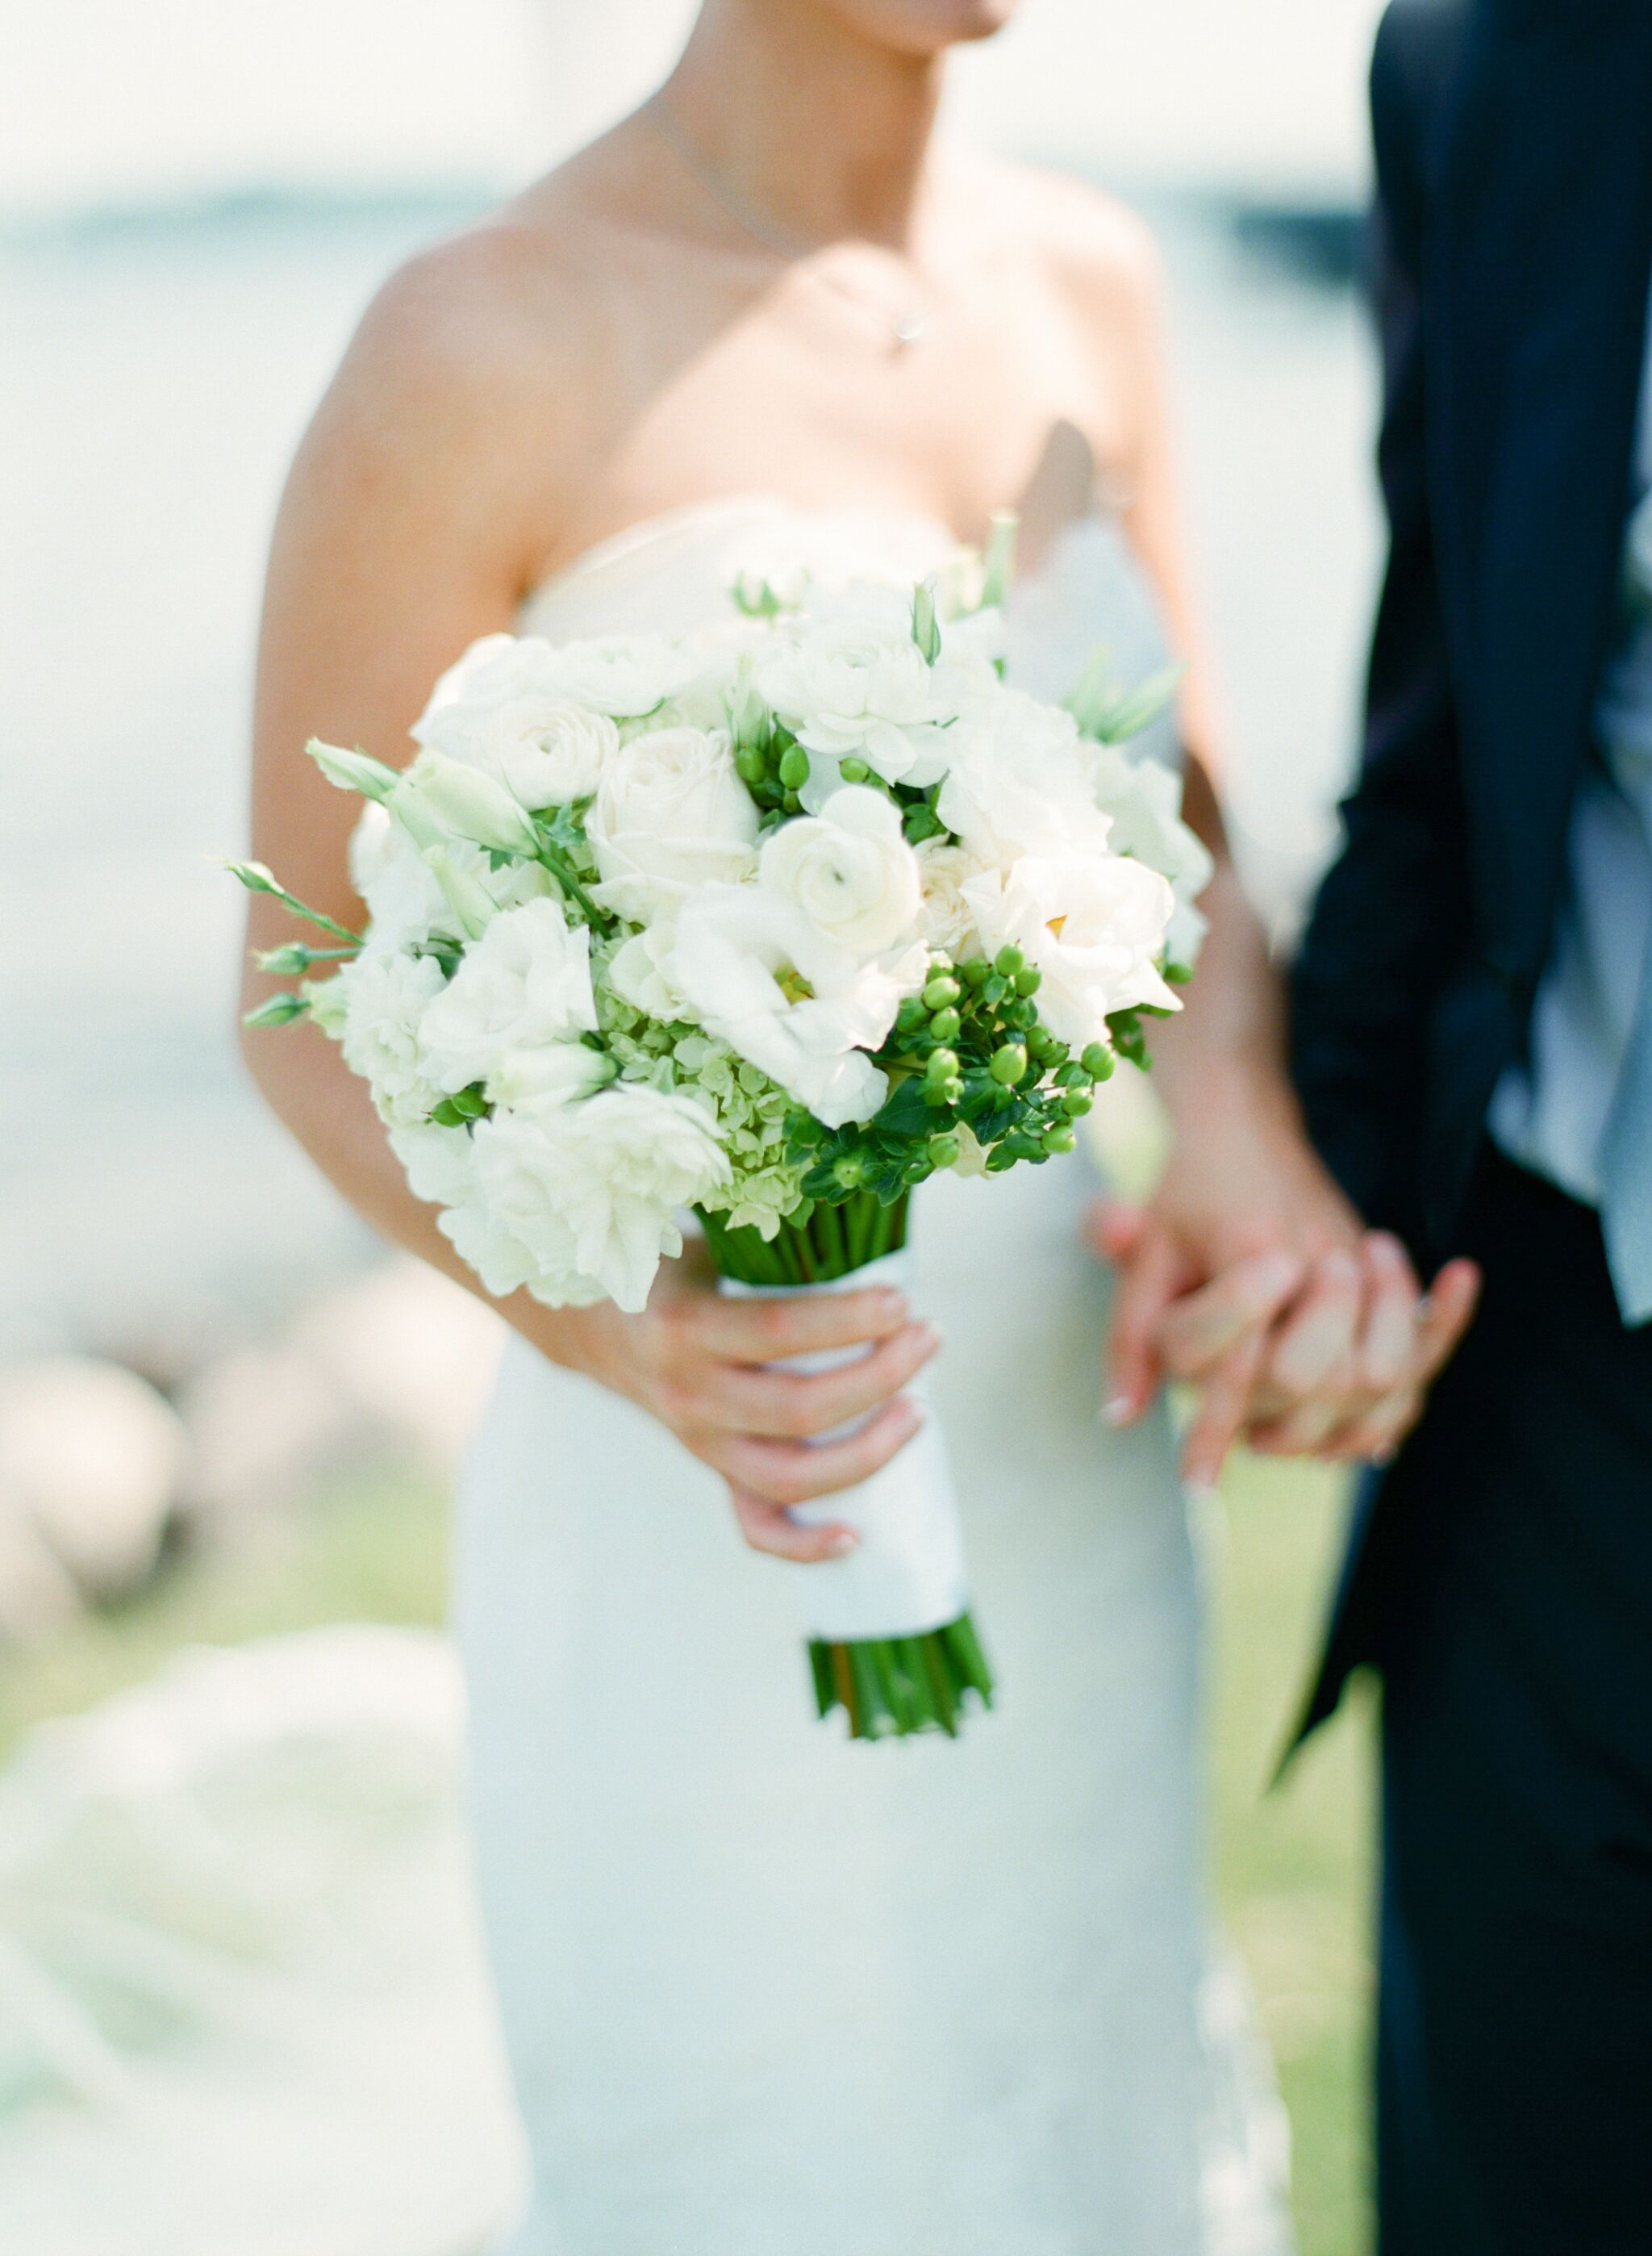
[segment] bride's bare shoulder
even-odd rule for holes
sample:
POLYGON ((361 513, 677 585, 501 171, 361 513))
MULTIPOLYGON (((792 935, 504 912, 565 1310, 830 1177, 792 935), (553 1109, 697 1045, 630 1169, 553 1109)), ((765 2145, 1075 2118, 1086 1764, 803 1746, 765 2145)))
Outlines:
POLYGON ((323 413, 349 420, 388 448, 404 443, 432 462, 436 441, 453 441, 471 469, 479 455, 492 452, 522 468, 524 427, 533 434, 532 457, 552 471, 558 457, 576 462, 586 441, 587 408, 601 393, 602 363, 611 356, 616 309, 623 301, 623 277, 615 268, 613 222, 602 206, 599 145, 466 229, 420 250, 390 275, 365 311, 341 364, 323 413))
POLYGON ((988 201, 1000 227, 1009 229, 1016 254, 1030 261, 1081 314, 1126 332, 1150 329, 1156 321, 1162 266, 1156 241, 1149 227, 1126 202, 1092 184, 1055 170, 982 158, 975 177, 976 192, 988 201))

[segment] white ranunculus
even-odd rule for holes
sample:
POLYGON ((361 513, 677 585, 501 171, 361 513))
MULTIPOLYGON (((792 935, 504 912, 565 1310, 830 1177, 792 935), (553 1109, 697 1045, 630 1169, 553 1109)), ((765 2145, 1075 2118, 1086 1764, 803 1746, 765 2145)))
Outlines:
POLYGON ((792 903, 764 886, 706 886, 686 904, 678 924, 668 975, 701 1024, 758 1067, 829 1127, 871 1117, 887 1093, 887 1077, 866 1053, 880 1045, 890 1029, 902 997, 922 981, 925 951, 917 947, 895 971, 858 959, 826 938, 792 903))
POLYGON ((981 874, 985 865, 964 848, 945 837, 935 837, 921 842, 915 850, 923 894, 919 920, 919 933, 931 950, 957 961, 979 950, 974 911, 961 891, 967 881, 981 874))
POLYGON ((675 1212, 727 1184, 731 1170, 706 1109, 692 1096, 621 1082, 581 1103, 524 1108, 479 1123, 475 1133, 479 1188, 488 1211, 541 1262, 542 1276, 528 1286, 541 1299, 567 1299, 566 1279, 575 1277, 633 1314, 645 1305, 661 1255, 682 1251, 675 1212))
POLYGON ((1017 692, 1001 687, 995 697, 982 701, 954 733, 952 765, 935 801, 938 815, 978 859, 1003 868, 1026 854, 1103 853, 1108 842, 1108 822, 1095 804, 1087 755, 1071 716, 1017 692))
POLYGON ((657 635, 631 634, 602 637, 567 645, 557 652, 553 677, 559 696, 621 721, 643 716, 686 687, 703 665, 703 656, 657 635))
POLYGON ((429 1074, 418 1033, 425 1013, 444 984, 440 967, 432 958, 385 951, 366 953, 339 976, 347 987, 341 1046, 347 1064, 369 1082, 376 1107, 388 1124, 410 1127, 424 1122, 439 1095, 429 1074))
POLYGON ((589 964, 589 931, 568 924, 559 902, 545 899, 497 914, 481 938, 468 948, 452 979, 430 1005, 420 1026, 420 1037, 430 1075, 449 1094, 488 1078, 508 1051, 534 1047, 595 1028, 596 1017, 589 964))
POLYGON ((1013 942, 1043 974, 1037 1003, 1040 1015, 1058 1036, 1076 1048, 1106 1037, 1106 1018, 1112 1012, 1144 1003, 1175 1010, 1180 1004, 1155 966, 1176 904, 1166 879, 1133 858, 1083 853, 1024 857, 1005 873, 988 871, 963 887, 989 950, 1013 942))
POLYGON ((1213 876, 1213 860, 1201 840, 1181 818, 1183 780, 1175 771, 1150 757, 1132 759, 1120 745, 1095 745, 1091 769, 1096 800, 1113 824, 1110 843, 1115 850, 1132 855, 1168 878, 1177 903, 1166 942, 1170 960, 1190 966, 1196 961, 1206 921, 1194 905, 1213 876))
POLYGON ((836 782, 839 765, 847 757, 860 758, 884 780, 926 788, 944 774, 948 753, 944 724, 954 716, 938 690, 935 676, 911 638, 909 611, 893 617, 852 613, 781 627, 756 655, 755 679, 758 692, 812 757, 828 787, 836 782))
POLYGON ((914 936, 922 898, 918 864, 903 833, 900 812, 885 794, 863 786, 850 786, 833 793, 818 814, 785 821, 770 834, 760 852, 760 883, 798 908, 821 934, 857 957, 875 956, 914 936))
POLYGON ((737 772, 727 733, 672 727, 643 732, 631 740, 608 765, 586 818, 586 831, 601 873, 600 900, 638 923, 672 914, 693 889, 710 882, 734 882, 750 875, 756 864, 757 810, 737 772))
POLYGON ((466 697, 431 709, 416 727, 416 739, 425 748, 479 771, 505 788, 524 807, 534 812, 587 799, 594 793, 605 765, 619 749, 619 730, 612 717, 559 695, 550 684, 501 700, 466 697))

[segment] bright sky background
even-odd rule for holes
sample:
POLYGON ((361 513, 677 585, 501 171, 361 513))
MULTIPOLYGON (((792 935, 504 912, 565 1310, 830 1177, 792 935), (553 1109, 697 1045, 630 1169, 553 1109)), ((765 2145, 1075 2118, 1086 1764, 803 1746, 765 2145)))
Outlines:
MULTIPOLYGON (((642 93, 666 65, 692 13, 692 0, 0 0, 0 208, 145 201, 248 184, 331 185, 515 180, 581 137, 642 93)), ((964 59, 957 108, 972 129, 1019 152, 1088 165, 1121 180, 1212 182, 1311 194, 1356 191, 1364 176, 1363 65, 1380 0, 1029 0, 1009 34, 964 59)))

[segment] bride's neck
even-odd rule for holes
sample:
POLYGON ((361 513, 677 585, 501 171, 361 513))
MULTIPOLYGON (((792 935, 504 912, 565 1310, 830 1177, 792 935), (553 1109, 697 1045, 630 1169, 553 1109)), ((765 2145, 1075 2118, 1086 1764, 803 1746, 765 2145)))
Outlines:
POLYGON ((686 48, 661 95, 680 129, 732 189, 798 235, 823 241, 849 235, 904 248, 912 236, 941 87, 942 58, 899 53, 855 32, 833 9, 805 0, 706 0, 686 48))

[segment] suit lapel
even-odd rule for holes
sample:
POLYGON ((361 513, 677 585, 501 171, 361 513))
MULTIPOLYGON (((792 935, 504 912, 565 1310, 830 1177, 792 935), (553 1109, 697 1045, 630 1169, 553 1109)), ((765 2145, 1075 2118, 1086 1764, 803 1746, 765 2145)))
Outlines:
POLYGON ((1639 0, 1578 0, 1543 6, 1486 6, 1472 36, 1445 146, 1429 273, 1431 473, 1463 725, 1465 779, 1475 817, 1477 878, 1487 929, 1532 977, 1545 949, 1562 874, 1566 821, 1610 633, 1631 472, 1652 263, 1652 10, 1639 0))

